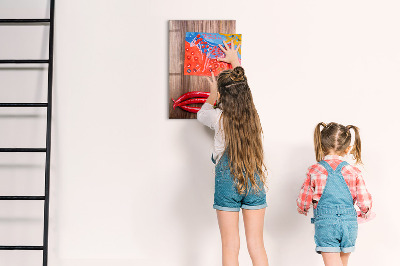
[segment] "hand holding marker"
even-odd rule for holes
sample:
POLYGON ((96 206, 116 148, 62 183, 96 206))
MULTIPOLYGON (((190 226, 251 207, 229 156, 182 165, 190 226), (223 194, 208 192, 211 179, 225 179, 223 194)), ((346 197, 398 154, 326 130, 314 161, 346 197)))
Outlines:
MULTIPOLYGON (((200 107, 187 106, 190 104, 201 103, 205 103, 210 95, 210 92, 193 91, 184 94, 180 96, 177 100, 171 99, 174 103, 173 106, 174 110, 178 105, 182 109, 189 112, 196 113, 200 110, 200 107)), ((240 65, 237 54, 240 47, 240 43, 235 50, 233 41, 231 41, 229 46, 224 40, 225 48, 219 45, 221 49, 225 54, 225 58, 220 57, 216 60, 232 64, 233 68, 240 65)), ((210 84, 212 93, 215 94, 217 93, 217 83, 213 71, 211 79, 207 79, 210 84)), ((215 106, 215 101, 214 104, 215 106)))

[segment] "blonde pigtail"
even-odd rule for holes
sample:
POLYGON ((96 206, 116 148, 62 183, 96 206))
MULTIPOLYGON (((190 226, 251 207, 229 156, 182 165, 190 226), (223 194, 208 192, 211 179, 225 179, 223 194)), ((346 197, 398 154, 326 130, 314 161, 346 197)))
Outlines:
POLYGON ((323 126, 325 129, 326 125, 326 124, 322 122, 320 122, 316 127, 314 131, 314 146, 316 159, 318 162, 322 160, 324 156, 321 139, 321 131, 320 127, 323 126))
POLYGON ((355 133, 355 138, 354 145, 350 153, 351 153, 356 161, 357 164, 362 164, 361 155, 361 141, 358 127, 352 125, 348 125, 347 128, 348 130, 353 129, 355 133))

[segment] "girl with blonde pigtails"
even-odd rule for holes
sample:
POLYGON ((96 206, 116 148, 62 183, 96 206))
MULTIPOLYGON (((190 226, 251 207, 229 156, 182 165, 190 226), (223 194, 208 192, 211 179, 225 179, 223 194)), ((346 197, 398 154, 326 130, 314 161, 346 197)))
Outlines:
POLYGON ((368 219, 371 215, 372 199, 370 194, 367 190, 360 170, 346 161, 344 156, 352 154, 357 164, 362 164, 361 155, 361 142, 359 130, 356 126, 350 125, 346 126, 332 122, 328 124, 321 122, 316 127, 314 133, 314 144, 317 163, 309 167, 306 179, 303 184, 297 201, 298 213, 306 215, 312 204, 314 217, 310 219, 315 226, 315 233, 314 238, 316 245, 316 252, 322 255, 325 265, 330 266, 347 266, 350 254, 354 251, 358 230, 357 212, 354 207, 354 203, 360 208, 359 219, 368 219), (351 147, 351 131, 354 131, 354 145, 351 147))

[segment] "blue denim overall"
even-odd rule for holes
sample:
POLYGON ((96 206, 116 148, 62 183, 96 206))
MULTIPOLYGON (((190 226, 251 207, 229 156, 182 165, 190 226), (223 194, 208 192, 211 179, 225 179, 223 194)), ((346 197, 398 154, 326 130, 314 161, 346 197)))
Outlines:
POLYGON ((315 235, 316 251, 317 253, 326 252, 342 252, 346 253, 353 252, 355 248, 355 244, 358 230, 357 215, 353 202, 353 198, 341 172, 343 167, 349 164, 344 161, 339 164, 335 170, 325 161, 318 162, 328 171, 326 186, 314 212, 314 217, 310 221, 315 224, 315 235))
POLYGON ((229 159, 227 150, 225 150, 222 156, 219 160, 217 164, 215 159, 211 155, 211 159, 215 165, 215 184, 214 201, 213 208, 218 210, 227 211, 240 211, 240 208, 245 209, 261 209, 267 207, 265 190, 262 183, 259 179, 259 175, 256 173, 256 179, 258 182, 258 184, 263 190, 255 192, 252 188, 251 182, 248 179, 248 190, 246 194, 239 194, 231 174, 229 164, 229 159))

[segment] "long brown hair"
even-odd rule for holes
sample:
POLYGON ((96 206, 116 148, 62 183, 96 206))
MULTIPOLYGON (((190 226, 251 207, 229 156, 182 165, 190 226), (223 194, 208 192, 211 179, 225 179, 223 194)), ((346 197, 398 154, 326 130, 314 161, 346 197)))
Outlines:
POLYGON ((223 111, 221 117, 223 121, 223 126, 226 146, 226 150, 230 159, 230 169, 237 187, 239 194, 245 194, 248 190, 248 177, 255 191, 261 190, 266 184, 266 167, 263 160, 262 129, 259 117, 255 107, 250 89, 248 85, 246 76, 244 74, 244 69, 240 66, 233 69, 223 71, 219 74, 217 82, 220 95, 218 106, 223 111), (256 179, 256 174, 259 175, 262 187, 256 179))
POLYGON ((358 127, 351 125, 346 126, 336 123, 332 122, 328 124, 321 122, 315 127, 314 133, 314 144, 316 159, 317 161, 321 161, 325 155, 331 151, 338 153, 344 152, 351 142, 351 134, 350 130, 353 129, 355 133, 355 138, 354 145, 350 153, 352 154, 357 163, 362 163, 361 158, 361 141, 358 127), (321 125, 323 128, 321 131, 321 125))

